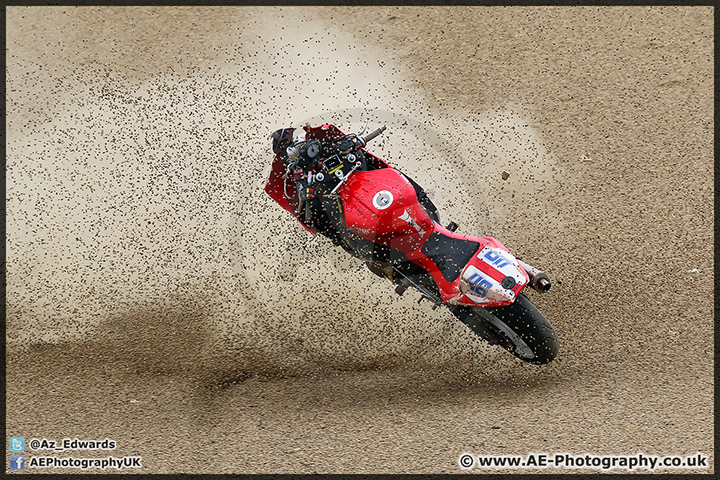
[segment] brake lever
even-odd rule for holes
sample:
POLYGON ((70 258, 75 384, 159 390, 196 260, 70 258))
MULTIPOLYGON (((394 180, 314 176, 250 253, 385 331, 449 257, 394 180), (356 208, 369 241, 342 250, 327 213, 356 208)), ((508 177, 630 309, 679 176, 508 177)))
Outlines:
POLYGON ((359 137, 360 136, 366 131, 369 121, 369 119, 366 119, 365 122, 365 124, 362 130, 357 134, 355 135, 359 137))

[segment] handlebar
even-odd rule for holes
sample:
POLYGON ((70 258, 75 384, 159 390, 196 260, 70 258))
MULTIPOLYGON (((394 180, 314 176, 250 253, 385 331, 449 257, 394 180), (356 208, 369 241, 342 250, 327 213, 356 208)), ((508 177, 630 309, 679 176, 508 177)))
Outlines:
POLYGON ((379 135, 386 130, 386 126, 382 126, 384 127, 379 128, 371 133, 364 137, 360 137, 363 141, 365 144, 379 135))

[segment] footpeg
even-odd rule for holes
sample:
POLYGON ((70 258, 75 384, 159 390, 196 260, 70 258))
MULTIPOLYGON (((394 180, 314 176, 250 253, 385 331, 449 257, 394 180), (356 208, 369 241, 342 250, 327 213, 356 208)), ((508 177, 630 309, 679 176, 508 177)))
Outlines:
POLYGON ((395 291, 398 295, 402 296, 410 285, 410 282, 406 279, 402 279, 400 283, 396 286, 395 291))
POLYGON ((454 222, 450 222, 450 224, 446 227, 448 231, 454 232, 457 230, 458 226, 458 224, 454 222))
POLYGON ((442 303, 438 300, 439 301, 432 301, 434 300, 430 298, 425 296, 426 295, 422 295, 418 300, 418 304, 419 304, 425 299, 426 299, 433 303, 431 309, 434 310, 442 303))

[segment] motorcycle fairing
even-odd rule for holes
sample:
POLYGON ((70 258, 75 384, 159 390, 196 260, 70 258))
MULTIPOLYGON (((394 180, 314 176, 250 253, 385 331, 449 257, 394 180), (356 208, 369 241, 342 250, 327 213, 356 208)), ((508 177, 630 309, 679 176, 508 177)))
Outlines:
POLYGON ((266 193, 282 207, 289 212, 309 231, 313 234, 317 234, 317 230, 313 227, 305 224, 303 216, 296 215, 295 212, 299 204, 295 185, 291 178, 283 178, 285 171, 285 165, 283 159, 280 155, 276 155, 273 161, 271 169, 265 182, 264 189, 266 193), (288 192, 290 198, 286 198, 284 192, 288 192))
POLYGON ((459 280, 459 287, 462 294, 458 300, 460 304, 464 304, 465 299, 477 304, 489 306, 505 305, 513 302, 519 293, 529 283, 529 276, 510 252, 498 241, 488 236, 480 239, 485 244, 465 269, 459 280))
MULTIPOLYGON (((313 234, 317 234, 317 229, 310 225, 305 224, 303 215, 295 215, 299 202, 294 183, 291 178, 282 179, 286 168, 283 158, 282 152, 274 157, 272 164, 271 169, 265 182, 264 189, 268 195, 286 210, 292 214, 305 228, 313 234), (287 191, 289 198, 285 197, 284 191, 287 191)), ((341 138, 345 136, 343 132, 335 126, 331 124, 325 124, 311 128, 304 127, 306 140, 317 139, 323 141, 333 140, 341 138)), ((369 161, 373 162, 376 168, 386 168, 391 167, 386 162, 363 149, 363 151, 369 161)))
POLYGON ((420 248, 434 231, 433 221, 423 207, 419 204, 414 187, 401 173, 393 168, 380 169, 356 172, 348 179, 338 192, 343 202, 346 227, 362 238, 378 243, 402 252, 409 252, 420 248))
MULTIPOLYGON (((514 301, 518 293, 527 285, 529 278, 517 261, 499 241, 490 237, 472 237, 472 241, 463 235, 454 233, 435 223, 434 234, 441 235, 444 239, 452 237, 453 241, 443 240, 456 249, 463 245, 469 250, 472 243, 479 247, 471 253, 466 265, 461 265, 462 275, 447 277, 433 257, 426 254, 424 250, 432 255, 432 251, 423 248, 406 254, 409 259, 429 273, 439 288, 442 300, 451 304, 468 306, 479 305, 493 307, 508 305, 514 301), (513 277, 513 285, 506 289, 502 284, 506 277, 513 277)), ((453 254, 458 261, 462 261, 462 254, 467 258, 467 251, 453 254)))
MULTIPOLYGON (((511 304, 519 292, 529 283, 529 276, 505 246, 492 237, 471 237, 479 246, 464 267, 459 256, 467 256, 467 252, 456 253, 453 260, 441 260, 434 252, 431 245, 423 254, 422 247, 434 233, 460 241, 445 240, 448 244, 467 245, 471 242, 467 237, 451 232, 432 220, 418 200, 415 188, 404 175, 382 160, 363 149, 369 164, 373 164, 374 169, 353 173, 338 192, 344 206, 347 227, 361 238, 389 247, 428 272, 438 288, 443 301, 453 305, 497 307, 511 304), (393 196, 387 208, 379 209, 373 200, 384 206, 376 195, 384 190, 393 196), (374 180, 373 188, 363 187, 361 181, 365 175, 369 177, 363 180, 374 180), (511 288, 505 288, 502 284, 507 277, 512 277, 515 283, 511 288), (462 270, 461 275, 455 275, 458 269, 462 270), (386 216, 382 212, 392 214, 386 216)), ((298 204, 297 192, 291 178, 284 179, 285 167, 282 155, 275 155, 270 173, 266 180, 264 189, 275 201, 288 211, 311 233, 317 234, 315 227, 304 224, 304 218, 295 214, 298 204), (285 197, 285 190, 290 198, 285 197)), ((335 125, 326 124, 313 128, 306 128, 306 139, 334 140, 345 136, 335 125)), ((390 195, 384 195, 386 202, 390 195)))
POLYGON ((524 285, 528 282, 529 277, 519 264, 516 258, 505 249, 488 244, 476 255, 482 261, 477 265, 481 271, 490 276, 501 281, 508 277, 512 277, 512 282, 520 285, 524 285))
MULTIPOLYGON (((265 182, 264 189, 268 195, 282 207, 289 212, 309 231, 313 234, 317 234, 317 229, 314 227, 305 223, 303 215, 295 215, 299 204, 296 188, 291 178, 283 178, 286 168, 283 158, 284 152, 277 153, 273 160, 271 169, 265 182), (290 198, 285 197, 285 192, 287 192, 290 198)), ((345 134, 332 124, 325 124, 320 126, 312 128, 305 127, 305 139, 308 140, 314 139, 327 140, 342 138, 345 134)))

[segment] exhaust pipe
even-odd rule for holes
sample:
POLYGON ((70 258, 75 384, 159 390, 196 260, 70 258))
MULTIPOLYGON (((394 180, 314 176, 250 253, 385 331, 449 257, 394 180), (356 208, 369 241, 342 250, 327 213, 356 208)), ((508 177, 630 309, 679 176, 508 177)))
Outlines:
POLYGON ((525 269, 528 274, 530 278, 530 287, 539 292, 544 293, 548 291, 551 287, 551 283, 549 277, 543 272, 519 259, 518 260, 519 264, 525 269))

